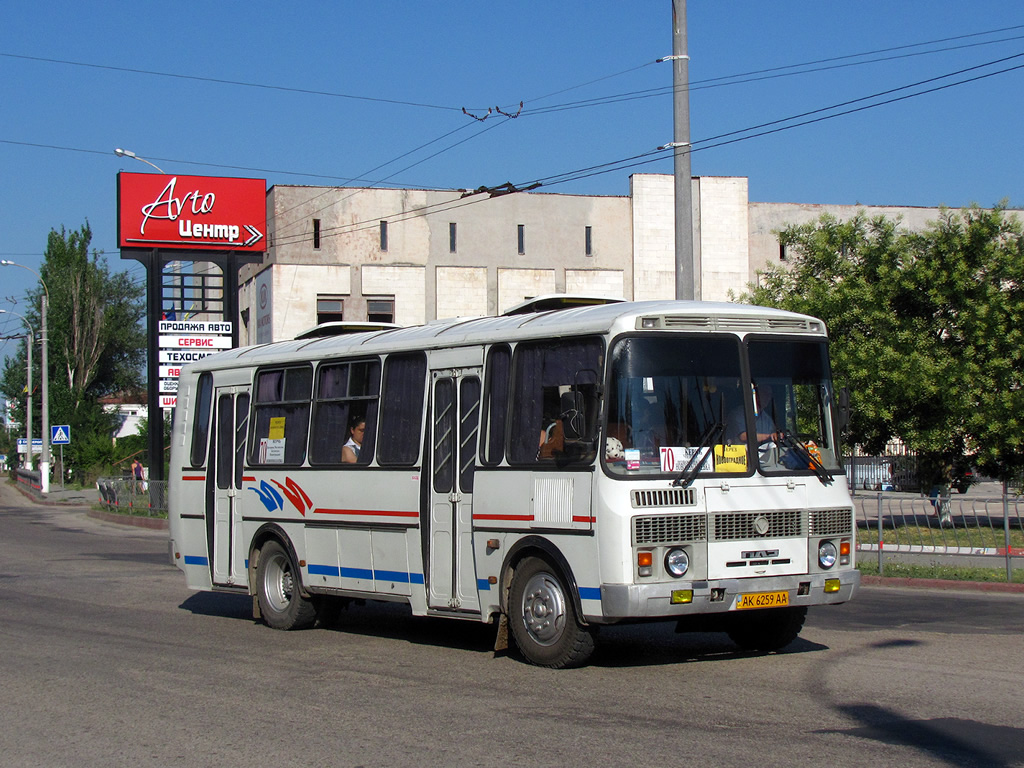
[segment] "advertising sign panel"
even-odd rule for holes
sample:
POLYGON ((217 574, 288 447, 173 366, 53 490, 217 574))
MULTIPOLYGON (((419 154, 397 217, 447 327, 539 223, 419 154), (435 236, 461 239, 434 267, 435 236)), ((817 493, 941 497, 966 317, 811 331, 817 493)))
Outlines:
POLYGON ((168 175, 120 172, 118 176, 118 247, 261 252, 266 250, 266 182, 262 179, 168 175))

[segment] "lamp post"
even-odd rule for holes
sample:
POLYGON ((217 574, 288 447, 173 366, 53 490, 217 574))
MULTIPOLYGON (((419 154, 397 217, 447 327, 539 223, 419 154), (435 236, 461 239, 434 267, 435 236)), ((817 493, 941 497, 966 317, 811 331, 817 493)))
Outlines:
POLYGON ((26 457, 25 468, 31 472, 32 469, 32 348, 34 341, 34 333, 26 318, 18 313, 0 309, 0 314, 12 314, 22 319, 28 329, 26 336, 27 360, 27 383, 26 390, 27 394, 26 413, 26 457))
MULTIPOLYGON (((35 274, 44 289, 44 293, 41 299, 40 323, 42 398, 42 422, 41 426, 42 436, 42 451, 40 461, 41 483, 41 492, 45 494, 49 493, 50 483, 50 444, 49 421, 48 377, 48 349, 47 312, 49 300, 48 287, 38 272, 24 265, 7 260, 0 260, 0 266, 16 266, 35 274)), ((31 453, 31 444, 28 451, 31 453)))
POLYGON ((162 174, 166 173, 153 163, 131 151, 120 148, 114 148, 114 154, 120 157, 128 157, 147 164, 154 168, 162 174))

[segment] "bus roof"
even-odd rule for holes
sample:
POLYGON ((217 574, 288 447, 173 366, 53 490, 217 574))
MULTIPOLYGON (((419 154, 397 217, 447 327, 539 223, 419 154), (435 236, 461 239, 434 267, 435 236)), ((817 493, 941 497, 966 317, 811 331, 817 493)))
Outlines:
POLYGON ((641 329, 703 332, 796 334, 826 337, 824 322, 809 316, 777 309, 742 304, 663 300, 659 301, 621 302, 509 315, 437 320, 420 326, 400 327, 330 336, 296 339, 228 350, 208 356, 188 367, 194 371, 295 360, 477 345, 487 343, 590 334, 618 333, 641 329))

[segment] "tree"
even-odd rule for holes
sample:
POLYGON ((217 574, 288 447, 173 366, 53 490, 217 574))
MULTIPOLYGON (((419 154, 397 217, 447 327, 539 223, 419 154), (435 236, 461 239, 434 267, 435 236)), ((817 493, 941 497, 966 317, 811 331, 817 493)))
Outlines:
MULTIPOLYGON (((103 412, 97 398, 116 392, 142 389, 142 374, 146 351, 145 333, 140 321, 144 318, 143 287, 135 285, 125 273, 112 274, 102 254, 89 251, 92 233, 87 222, 78 230, 49 232, 44 260, 39 271, 49 291, 48 327, 50 400, 50 424, 71 424, 73 439, 64 456, 72 464, 92 461, 96 453, 90 446, 93 436, 104 435, 109 441, 114 420, 103 412)), ((24 351, 7 359, 0 385, 0 391, 19 403, 20 417, 24 418, 23 393, 26 376, 24 351)), ((45 289, 40 284, 30 295, 29 307, 23 312, 33 327, 39 328, 39 303, 45 289)), ((40 381, 37 373, 33 375, 34 382, 40 381)))
POLYGON ((825 215, 817 223, 790 227, 780 232, 780 240, 794 256, 791 269, 771 268, 743 299, 752 303, 784 308, 821 317, 829 328, 835 379, 850 387, 854 408, 849 438, 875 453, 890 439, 897 436, 921 453, 934 476, 923 479, 933 482, 963 453, 973 454, 984 472, 1006 480, 1024 465, 1024 365, 1021 345, 1024 319, 1024 232, 1019 221, 1000 206, 988 211, 975 207, 958 212, 947 211, 923 233, 900 230, 898 221, 860 216, 844 223, 825 215))

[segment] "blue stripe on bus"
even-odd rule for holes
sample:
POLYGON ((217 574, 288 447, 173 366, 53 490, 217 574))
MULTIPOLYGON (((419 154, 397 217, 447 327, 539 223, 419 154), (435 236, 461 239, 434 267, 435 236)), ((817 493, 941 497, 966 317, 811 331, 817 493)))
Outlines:
POLYGON ((195 565, 208 566, 209 562, 208 558, 204 556, 194 556, 184 555, 184 561, 186 565, 195 565))
POLYGON ((308 573, 311 575, 320 575, 338 577, 340 576, 340 568, 331 566, 310 564, 308 567, 308 573))
POLYGON ((478 591, 490 591, 490 584, 488 579, 478 579, 477 581, 478 591))
POLYGON ((306 569, 310 575, 317 575, 346 578, 352 578, 370 580, 390 581, 423 585, 424 583, 423 574, 384 570, 372 571, 368 569, 348 567, 339 568, 334 566, 318 564, 309 564, 306 569))
POLYGON ((580 587, 578 590, 580 598, 584 600, 601 600, 601 592, 600 588, 592 587, 580 587))
POLYGON ((373 579, 373 572, 368 569, 345 567, 340 567, 340 576, 343 578, 351 578, 371 580, 373 579))

